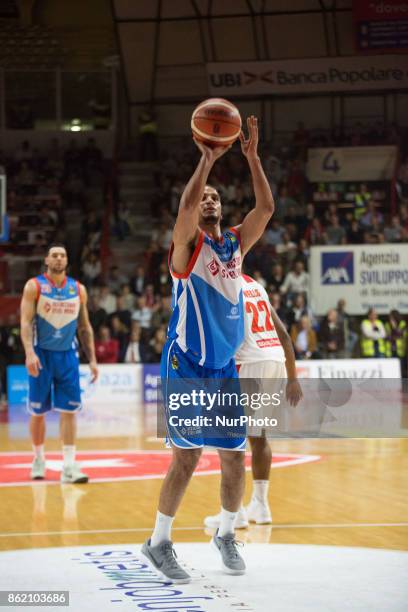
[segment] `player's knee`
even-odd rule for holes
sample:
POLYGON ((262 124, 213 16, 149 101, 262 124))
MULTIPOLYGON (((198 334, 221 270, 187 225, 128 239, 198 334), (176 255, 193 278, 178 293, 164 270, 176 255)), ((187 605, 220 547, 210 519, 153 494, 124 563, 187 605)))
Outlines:
POLYGON ((198 449, 175 449, 173 456, 173 463, 175 468, 183 472, 187 475, 193 473, 197 465, 200 458, 202 451, 201 447, 198 449))
POLYGON ((240 451, 226 451, 224 452, 220 452, 220 457, 223 470, 224 469, 239 470, 243 468, 245 459, 245 453, 240 451))

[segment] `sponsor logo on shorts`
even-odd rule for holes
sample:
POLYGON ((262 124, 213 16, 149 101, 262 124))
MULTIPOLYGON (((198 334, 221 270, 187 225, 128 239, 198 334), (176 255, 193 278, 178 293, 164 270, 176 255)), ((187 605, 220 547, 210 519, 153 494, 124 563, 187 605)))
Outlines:
POLYGON ((171 360, 171 364, 173 369, 176 370, 178 369, 179 365, 178 359, 176 355, 173 355, 171 360))

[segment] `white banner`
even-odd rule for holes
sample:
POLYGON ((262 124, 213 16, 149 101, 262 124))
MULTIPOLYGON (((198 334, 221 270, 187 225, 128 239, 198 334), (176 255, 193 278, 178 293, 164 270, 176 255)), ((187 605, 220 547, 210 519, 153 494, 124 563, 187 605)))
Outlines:
POLYGON ((374 307, 379 314, 388 314, 392 309, 396 309, 403 313, 408 313, 408 244, 384 245, 353 245, 312 247, 310 259, 310 284, 311 308, 316 315, 325 315, 329 309, 335 307, 339 299, 346 299, 346 310, 350 315, 364 315, 370 307, 374 307))
POLYGON ((309 181, 313 182, 346 181, 371 181, 392 180, 397 162, 397 146, 365 146, 358 147, 324 148, 308 149, 307 174, 309 181))
POLYGON ((216 96, 241 95, 278 94, 282 95, 299 93, 377 90, 392 90, 408 88, 408 74, 406 56, 402 55, 377 56, 363 57, 350 56, 345 57, 298 59, 252 62, 230 62, 208 63, 206 67, 210 94, 216 96))
POLYGON ((400 360, 395 358, 383 359, 378 359, 344 359, 297 361, 296 367, 299 378, 347 378, 351 379, 358 378, 401 378, 400 360))
POLYGON ((122 364, 103 364, 99 366, 99 376, 97 382, 92 384, 90 381, 91 375, 88 365, 80 365, 80 376, 82 399, 85 408, 105 404, 109 404, 113 411, 122 405, 131 403, 136 406, 142 401, 142 365, 122 364))

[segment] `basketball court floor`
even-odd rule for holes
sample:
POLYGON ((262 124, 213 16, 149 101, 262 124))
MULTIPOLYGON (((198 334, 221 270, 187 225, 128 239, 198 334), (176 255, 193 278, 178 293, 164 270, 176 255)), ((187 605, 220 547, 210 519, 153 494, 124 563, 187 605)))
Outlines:
MULTIPOLYGON (((381 611, 408 610, 408 439, 344 439, 280 440, 272 443, 273 459, 270 493, 273 525, 253 525, 237 532, 248 567, 246 576, 227 576, 220 571, 218 559, 209 544, 212 533, 203 527, 204 516, 218 512, 219 505, 219 467, 216 454, 207 451, 203 456, 174 523, 174 540, 179 558, 193 574, 194 580, 189 585, 171 585, 150 568, 140 553, 140 545, 149 535, 153 525, 160 486, 171 456, 162 443, 145 432, 142 418, 131 436, 111 437, 92 436, 78 439, 79 459, 92 481, 86 485, 60 485, 61 457, 57 435, 52 431, 46 445, 48 465, 47 481, 32 483, 29 479, 31 452, 24 421, 12 428, 5 418, 0 425, 0 590, 69 591, 71 610, 152 610, 339 611, 350 610, 381 611)), ((245 501, 249 499, 252 479, 248 470, 245 501)))

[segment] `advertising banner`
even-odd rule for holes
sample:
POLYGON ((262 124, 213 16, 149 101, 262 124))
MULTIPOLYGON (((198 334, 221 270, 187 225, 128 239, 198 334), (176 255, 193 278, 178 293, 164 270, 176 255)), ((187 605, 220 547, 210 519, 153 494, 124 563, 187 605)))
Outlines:
POLYGON ((360 379, 383 378, 392 379, 401 377, 401 371, 399 359, 392 358, 386 359, 382 358, 378 359, 340 359, 318 360, 305 360, 296 362, 296 367, 299 378, 308 378, 313 379, 317 378, 332 379, 344 378, 355 379, 360 379))
MULTIPOLYGON (((92 384, 90 371, 87 365, 80 365, 80 380, 82 395, 82 400, 85 408, 89 406, 99 406, 103 404, 114 406, 121 404, 136 404, 142 401, 141 386, 142 365, 119 364, 107 365, 101 364, 99 368, 99 377, 96 383, 92 384)), ((9 366, 7 370, 8 378, 8 404, 26 405, 28 395, 28 378, 25 366, 9 366)))
POLYGON ((390 90, 408 89, 408 72, 405 58, 400 55, 377 56, 359 57, 351 56, 343 57, 302 59, 249 62, 228 62, 210 63, 206 64, 209 92, 213 96, 243 95, 279 95, 347 91, 390 90))
POLYGON ((394 174, 398 155, 397 146, 364 146, 361 147, 317 148, 308 149, 307 176, 310 182, 381 181, 391 180, 394 174))
POLYGON ((388 314, 394 308, 404 314, 408 313, 408 244, 402 244, 395 245, 387 244, 381 245, 365 245, 321 246, 311 248, 310 265, 310 284, 311 308, 316 315, 325 315, 329 309, 335 307, 339 299, 346 299, 346 311, 352 315, 364 315, 370 307, 374 307, 380 315, 388 314))
POLYGON ((158 378, 160 375, 160 364, 144 364, 143 367, 143 396, 145 404, 153 403, 157 403, 158 378))
POLYGON ((356 44, 356 48, 360 53, 397 52, 405 52, 408 48, 408 3, 403 0, 353 0, 353 18, 356 44))

